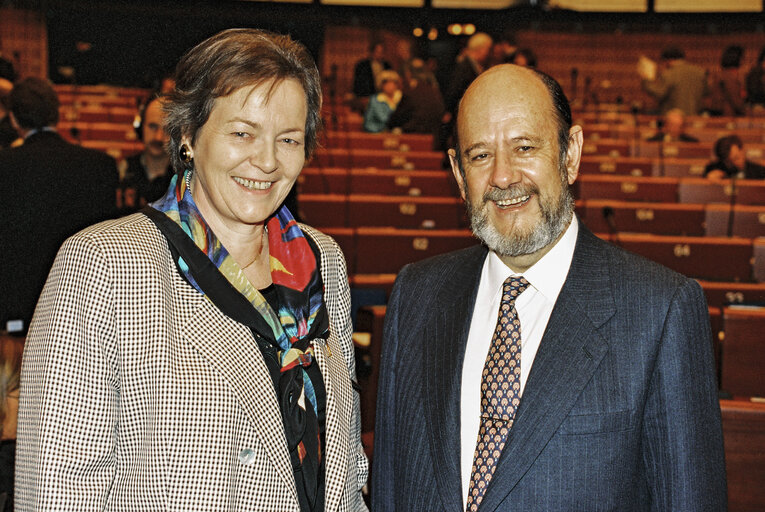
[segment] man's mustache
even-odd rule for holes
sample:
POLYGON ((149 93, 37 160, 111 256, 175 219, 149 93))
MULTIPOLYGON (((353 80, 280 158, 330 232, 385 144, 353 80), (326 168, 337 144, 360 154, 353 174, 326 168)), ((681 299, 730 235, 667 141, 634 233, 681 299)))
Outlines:
POLYGON ((534 185, 515 184, 505 189, 501 189, 496 187, 491 187, 488 191, 483 194, 483 202, 493 201, 513 200, 532 195, 538 195, 539 191, 538 187, 534 185))

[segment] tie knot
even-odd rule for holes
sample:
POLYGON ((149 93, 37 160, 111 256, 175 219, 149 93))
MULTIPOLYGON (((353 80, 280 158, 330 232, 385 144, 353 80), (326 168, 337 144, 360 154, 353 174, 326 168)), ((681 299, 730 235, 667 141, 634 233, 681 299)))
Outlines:
POLYGON ((502 303, 514 302, 515 300, 529 285, 528 281, 523 276, 510 276, 503 284, 503 290, 502 303))

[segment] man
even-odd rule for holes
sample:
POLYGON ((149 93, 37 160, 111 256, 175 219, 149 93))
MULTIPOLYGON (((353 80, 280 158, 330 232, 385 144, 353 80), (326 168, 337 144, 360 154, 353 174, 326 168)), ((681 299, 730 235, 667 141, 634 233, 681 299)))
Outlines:
POLYGON ((0 189, 0 246, 4 251, 3 263, 0 267, 0 329, 26 330, 40 292, 57 251, 65 238, 82 228, 113 215, 118 177, 115 161, 106 154, 67 143, 56 132, 59 102, 55 92, 47 81, 37 78, 27 78, 16 83, 10 95, 10 119, 25 142, 21 146, 0 151, 0 179, 4 185, 0 189))
POLYGON ((458 105, 460 99, 469 86, 487 67, 494 40, 487 34, 479 32, 470 37, 464 50, 458 57, 456 64, 451 74, 451 78, 444 94, 444 103, 445 111, 442 117, 442 125, 439 136, 439 145, 443 150, 448 146, 450 137, 452 133, 458 105))
POLYGON ((672 47, 664 50, 661 56, 662 70, 657 77, 652 77, 642 68, 638 68, 641 75, 643 89, 659 102, 659 111, 663 114, 674 108, 680 109, 687 115, 697 115, 701 112, 703 98, 707 93, 707 83, 706 72, 702 67, 686 62, 684 53, 681 49, 672 47))
POLYGON ((157 96, 150 99, 139 116, 136 129, 145 148, 142 152, 127 158, 122 164, 124 169, 120 186, 122 205, 125 210, 136 210, 162 197, 166 191, 173 175, 173 170, 170 164, 170 157, 166 150, 169 137, 164 130, 164 113, 162 109, 162 96, 157 96))
POLYGON ((657 133, 646 140, 648 141, 675 143, 673 142, 698 142, 698 138, 685 133, 685 115, 681 109, 670 109, 663 117, 661 125, 657 133))
POLYGON ((377 93, 377 76, 384 70, 392 69, 390 64, 384 60, 384 46, 382 42, 378 41, 372 41, 369 48, 369 57, 356 63, 354 68, 353 89, 353 93, 356 98, 366 98, 377 93))
POLYGON ((599 240, 575 218, 569 187, 577 177, 583 139, 581 127, 571 125, 570 109, 559 85, 541 72, 508 64, 492 68, 471 84, 459 107, 457 149, 450 152, 453 171, 467 206, 474 233, 484 244, 404 267, 398 276, 387 311, 376 419, 372 498, 374 511, 422 511, 659 510, 724 510, 726 498, 723 446, 707 310, 702 291, 696 282, 599 240))
POLYGON ((726 179, 730 178, 749 179, 765 179, 765 167, 756 163, 747 160, 742 140, 737 135, 730 135, 720 138, 716 143, 714 149, 717 160, 709 163, 705 169, 705 176, 712 179, 726 179))
POLYGON ((458 59, 454 69, 444 98, 446 111, 450 116, 443 121, 449 122, 456 113, 459 100, 473 80, 484 71, 490 57, 493 41, 489 35, 479 32, 469 38, 463 53, 458 59))

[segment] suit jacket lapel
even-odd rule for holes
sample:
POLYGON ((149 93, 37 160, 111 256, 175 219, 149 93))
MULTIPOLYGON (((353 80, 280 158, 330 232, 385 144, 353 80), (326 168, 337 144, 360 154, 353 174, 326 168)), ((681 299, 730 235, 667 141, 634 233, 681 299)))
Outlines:
POLYGON ((508 442, 501 456, 492 481, 480 506, 481 511, 494 511, 528 470, 562 422, 591 378, 609 347, 597 330, 616 312, 610 285, 609 266, 601 251, 596 250, 596 238, 581 224, 573 260, 567 279, 555 305, 532 367, 508 442))
POLYGON ((200 294, 194 293, 198 304, 189 320, 183 328, 183 334, 188 343, 195 347, 224 378, 232 389, 268 455, 269 461, 276 468, 286 489, 290 489, 297 502, 294 479, 287 449, 279 408, 269 373, 249 328, 230 319, 200 294))
POLYGON ((423 374, 424 388, 424 408, 429 429, 429 444, 435 468, 436 479, 442 501, 442 511, 463 511, 460 470, 460 401, 462 369, 468 333, 482 268, 487 249, 479 246, 468 251, 461 263, 453 268, 445 268, 443 274, 448 277, 434 295, 430 309, 437 312, 432 322, 425 326, 423 343, 424 347, 423 374))

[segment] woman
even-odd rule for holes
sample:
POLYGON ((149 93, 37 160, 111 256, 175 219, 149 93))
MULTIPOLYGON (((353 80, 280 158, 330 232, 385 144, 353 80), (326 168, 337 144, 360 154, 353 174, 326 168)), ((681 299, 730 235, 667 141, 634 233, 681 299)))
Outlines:
POLYGON ((384 70, 377 76, 377 84, 378 94, 371 96, 370 100, 364 115, 363 127, 365 131, 375 133, 381 132, 385 130, 389 119, 393 111, 395 111, 402 97, 401 84, 401 80, 399 76, 395 71, 389 70, 384 70))
POLYGON ((316 145, 321 99, 318 71, 304 47, 286 37, 245 29, 231 29, 202 42, 183 57, 177 68, 177 86, 165 106, 173 166, 178 172, 164 197, 143 212, 91 227, 68 240, 61 249, 40 300, 27 342, 22 376, 16 504, 18 510, 172 510, 345 511, 365 509, 360 492, 368 472, 359 437, 359 397, 355 390, 348 289, 344 258, 334 241, 309 227, 297 225, 281 204, 316 145))

